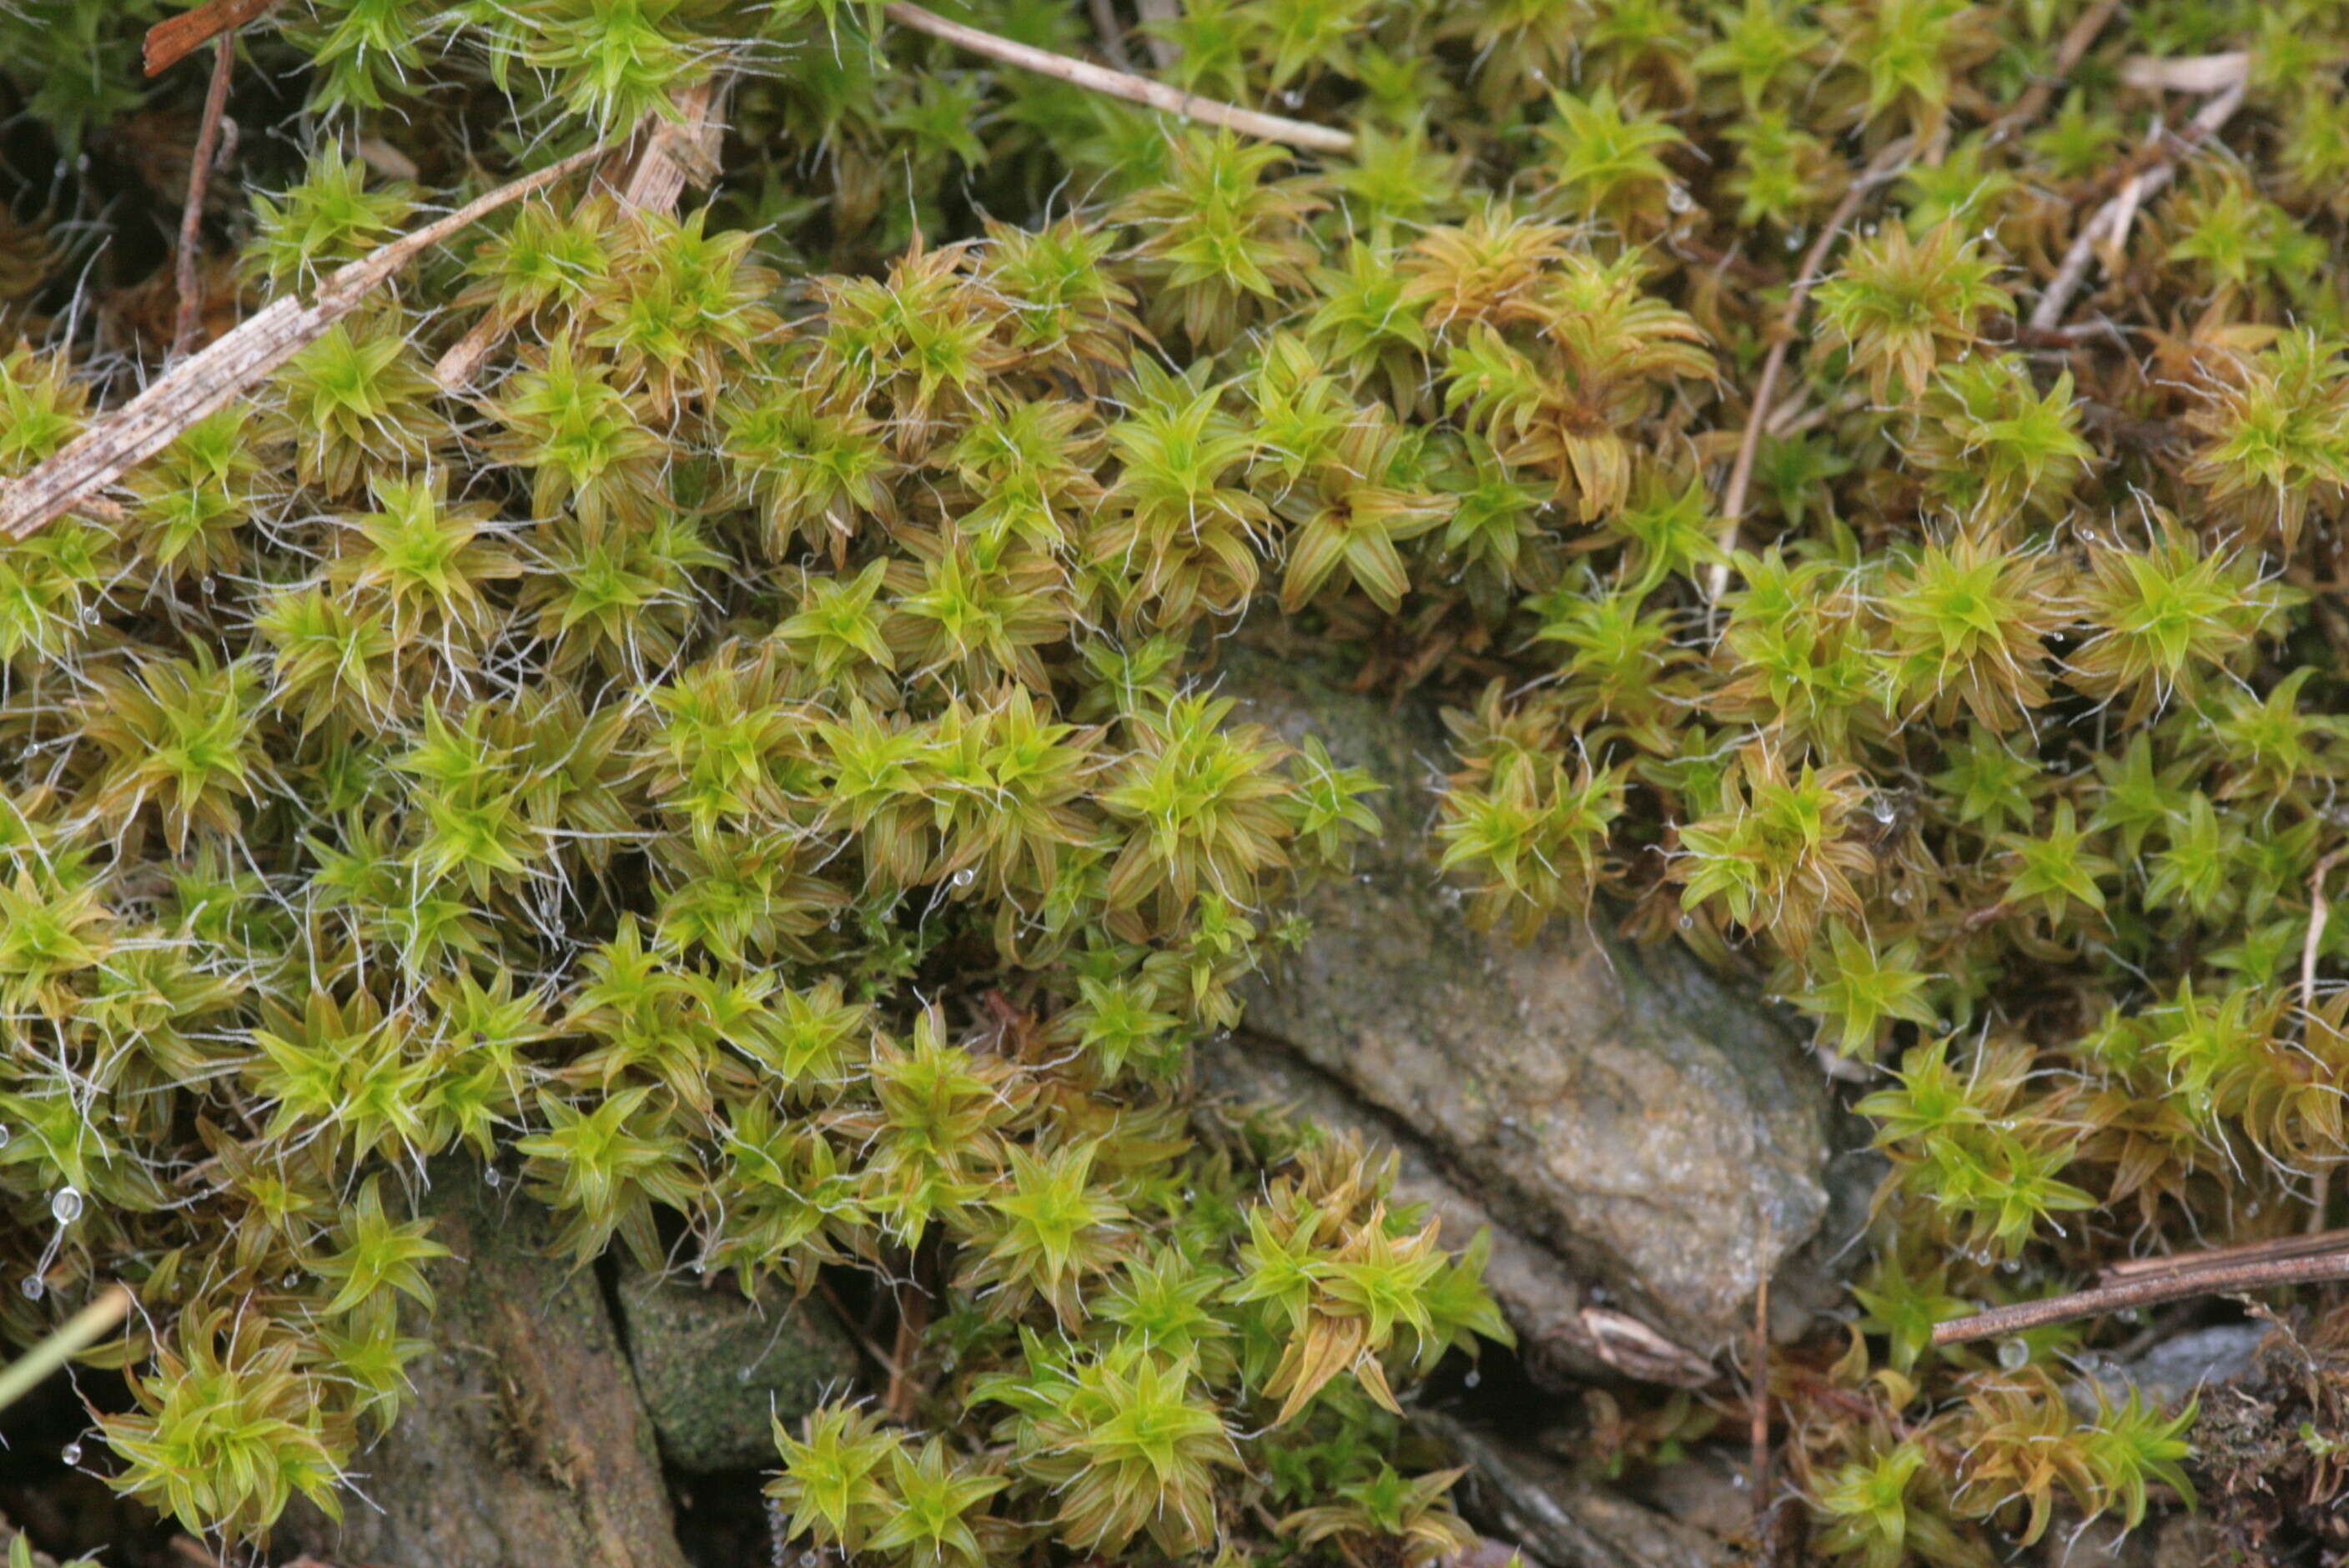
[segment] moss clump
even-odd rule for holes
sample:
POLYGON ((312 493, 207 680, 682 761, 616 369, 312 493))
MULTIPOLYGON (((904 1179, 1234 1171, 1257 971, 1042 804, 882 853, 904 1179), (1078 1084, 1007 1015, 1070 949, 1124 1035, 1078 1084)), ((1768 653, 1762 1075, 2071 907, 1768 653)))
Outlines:
MULTIPOLYGON (((1354 154, 1312 160, 979 63, 854 6, 697 0, 306 0, 247 39, 254 73, 307 93, 305 155, 254 150, 250 210, 212 219, 256 300, 380 242, 419 210, 631 125, 724 76, 730 127, 710 204, 680 218, 567 187, 497 217, 126 480, 125 500, 0 550, 0 985, 8 1336, 28 1341, 101 1276, 138 1287, 137 1411, 106 1422, 120 1486, 199 1529, 262 1536, 294 1493, 322 1501, 399 1407, 434 1242, 404 1179, 452 1148, 519 1171, 582 1264, 610 1248, 809 1289, 827 1266, 914 1281, 941 1307, 895 1409, 833 1406, 780 1439, 789 1530, 876 1563, 995 1564, 1069 1551, 1188 1556, 1230 1542, 1430 1556, 1458 1538, 1441 1480, 1384 1467, 1399 1383, 1499 1324, 1468 1257, 1447 1256, 1367 1150, 1302 1143, 1237 1162, 1190 1144, 1174 1094, 1187 1041, 1237 1021, 1233 985, 1279 947, 1288 893, 1346 861, 1368 780, 1241 726, 1190 677, 1252 604, 1359 655, 1367 684, 1436 682, 1457 697, 1455 771, 1437 831, 1475 919, 1526 929, 1607 897, 1645 935, 1764 969, 1856 1077, 1893 1164, 1847 1348, 1789 1363, 1787 1453, 1837 1555, 1970 1564, 2067 1508, 2138 1520, 2154 1488, 2187 1491, 2178 1422, 2133 1407, 2075 1421, 2056 1392, 2075 1327, 1987 1352, 1929 1346, 1936 1317, 2064 1285, 2121 1253, 2273 1234, 2324 1215, 2349 1047, 2322 879, 2343 846, 2340 549, 2349 438, 2339 193, 2349 161, 2338 7, 2157 0, 2080 30, 2081 4, 1195 1, 1149 36, 1178 86, 1351 127, 1354 154), (2241 49, 2241 101, 2188 132, 2185 85, 2241 49), (2066 273, 2073 239, 2133 173, 2106 253, 2066 273), (470 330, 486 359, 444 385, 431 368, 470 330)), ((136 162, 134 41, 157 7, 127 1, 0 11, 11 113, 54 184, 15 185, 0 263, 12 348, 0 362, 0 473, 23 474, 100 414, 140 318, 73 304, 92 261, 108 179, 136 162)), ((1028 44, 1097 46, 1081 8, 988 3, 974 19, 1028 44)))

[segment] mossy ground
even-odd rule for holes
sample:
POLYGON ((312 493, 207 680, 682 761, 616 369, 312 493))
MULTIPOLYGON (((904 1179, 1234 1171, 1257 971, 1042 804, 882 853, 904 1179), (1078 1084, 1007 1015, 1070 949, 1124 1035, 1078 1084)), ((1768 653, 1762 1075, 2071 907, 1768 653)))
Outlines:
MULTIPOLYGON (((1163 119, 883 23, 878 6, 709 0, 293 0, 239 38, 236 146, 200 229, 213 329, 499 179, 667 115, 697 82, 722 78, 727 128, 714 186, 674 216, 573 182, 460 236, 109 494, 0 552, 0 1334, 29 1344, 109 1277, 137 1287, 132 1400, 90 1445, 111 1483, 196 1532, 259 1540, 295 1495, 323 1503, 401 1406, 440 1243, 414 1212, 428 1157, 499 1161, 562 1214, 561 1252, 812 1285, 829 1269, 908 1282, 936 1305, 895 1406, 837 1404, 778 1439, 787 1531, 874 1563, 988 1565, 1088 1554, 1431 1558, 1462 1539, 1439 1469, 1386 1466, 1412 1378, 1504 1328, 1464 1259, 1385 1196, 1374 1151, 1284 1139, 1235 1159, 1193 1146, 1177 1093, 1187 1042, 1237 1022, 1235 986, 1283 943, 1298 883, 1347 865, 1368 780, 1243 726, 1186 675, 1252 605, 1334 649, 1371 689, 1431 685, 1454 704, 1454 757, 1436 839, 1476 921, 1522 931, 1619 899, 1632 933, 1747 972, 1811 1018, 1893 1161, 1847 1332, 1782 1365, 1776 1446, 1826 1557, 1971 1565, 2084 1511, 2135 1521, 2189 1489, 2182 1421, 2133 1406, 2077 1419, 2060 1398, 2067 1351, 2127 1332, 2102 1322, 1936 1349, 1935 1319, 2075 1284, 2116 1257, 2283 1235, 2335 1215, 2349 1050, 2349 923, 2323 914, 2344 825, 2343 500, 2349 463, 2343 237, 2349 12, 2331 2, 1916 0, 1192 0, 1146 35, 1126 9, 1004 0, 955 14, 1064 54, 1116 49, 1189 89, 1350 130, 1350 155, 1311 156, 1163 119), (488 347, 469 377, 433 375, 469 331, 488 347)), ((29 472, 163 363, 170 249, 202 66, 143 83, 135 60, 156 0, 1 0, 0 475, 29 472)))

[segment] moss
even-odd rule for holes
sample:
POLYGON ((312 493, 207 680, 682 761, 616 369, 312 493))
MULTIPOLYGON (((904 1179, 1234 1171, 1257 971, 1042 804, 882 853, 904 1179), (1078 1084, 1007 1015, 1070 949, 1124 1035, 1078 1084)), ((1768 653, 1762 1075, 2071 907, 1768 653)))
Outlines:
MULTIPOLYGON (((111 504, 0 550, 0 1331, 28 1343, 108 1276, 136 1285, 139 1408, 109 1419, 119 1483, 201 1529, 261 1536, 291 1491, 329 1496, 401 1396, 436 1241, 416 1205, 430 1158, 500 1161, 555 1212, 560 1253, 732 1271, 744 1291, 811 1292, 829 1268, 899 1283, 904 1361, 887 1409, 831 1404, 781 1438, 787 1530, 891 1564, 1242 1549, 1430 1556, 1454 1536, 1437 1486, 1378 1458, 1410 1379, 1503 1326, 1475 1279, 1359 1147, 1233 1165, 1185 1137, 1178 1088, 1189 1043, 1234 1026, 1299 897, 1378 828, 1369 778, 1240 716, 1195 678, 1252 608, 1349 665, 1363 691, 1431 686, 1455 714, 1433 836, 1475 922, 1524 934, 1590 910, 1764 982, 1812 1016, 1890 1161, 1850 1339, 1794 1358, 1782 1450, 1838 1555, 1970 1564, 2069 1511, 2140 1515, 2183 1440, 2129 1412, 2071 1422, 2054 1368, 2108 1326, 2045 1332, 1992 1356, 1924 1343, 1932 1316, 2080 1282, 2119 1255, 2305 1229, 2348 1148, 2344 941, 2321 887, 2342 849, 2341 512, 2349 481, 2338 7, 2155 0, 2071 37, 2081 3, 1208 0, 1128 41, 1190 87, 1351 129, 1355 154, 1319 159, 1166 120, 821 0, 312 0, 247 31, 242 79, 307 95, 300 138, 251 148, 239 211, 202 215, 206 269, 264 298, 514 167, 541 165, 723 82, 729 129, 707 205, 679 216, 564 187, 470 232, 136 473, 111 504), (2241 100, 2188 130, 2189 78, 2251 51, 2241 100), (2110 151, 2153 115, 2179 131, 2135 160, 2126 198, 2110 151), (2118 231, 2083 273, 2062 260, 2095 211, 2118 231)), ((163 125, 192 114, 202 71, 135 77, 147 0, 0 9, 8 127, 0 477, 28 472, 147 372, 132 296, 163 125)), ((1039 47, 1102 47, 1081 8, 988 0, 973 17, 1039 47)))

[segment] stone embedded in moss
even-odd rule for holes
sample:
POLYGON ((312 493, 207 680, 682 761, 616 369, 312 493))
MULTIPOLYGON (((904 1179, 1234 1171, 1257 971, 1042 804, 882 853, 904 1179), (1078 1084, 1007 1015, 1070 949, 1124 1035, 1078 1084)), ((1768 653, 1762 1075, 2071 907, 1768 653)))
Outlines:
POLYGON ((774 1449, 771 1418, 794 1423, 825 1396, 849 1386, 861 1370, 855 1345, 827 1305, 814 1295, 794 1302, 777 1290, 747 1301, 725 1284, 656 1275, 626 1263, 617 1293, 630 1362, 666 1461, 688 1474, 772 1467, 774 1449))

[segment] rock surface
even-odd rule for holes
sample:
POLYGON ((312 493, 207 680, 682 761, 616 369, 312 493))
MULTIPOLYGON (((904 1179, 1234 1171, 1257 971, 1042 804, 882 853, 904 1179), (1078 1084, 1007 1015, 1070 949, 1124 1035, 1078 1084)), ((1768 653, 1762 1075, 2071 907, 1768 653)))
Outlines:
POLYGON ((545 1210, 514 1193, 485 1187, 467 1163, 450 1159, 432 1166, 433 1186, 420 1211, 439 1217, 433 1235, 455 1253, 428 1267, 438 1306, 406 1326, 430 1344, 409 1368, 413 1393, 390 1432, 357 1460, 355 1479, 366 1500, 347 1502, 343 1526, 289 1514, 290 1534, 330 1561, 393 1568, 686 1568, 649 1422, 595 1274, 547 1254, 554 1227, 545 1210))
MULTIPOLYGON (((1381 782, 1381 841, 1361 848, 1353 877, 1323 885, 1305 903, 1314 933, 1300 952, 1251 985, 1247 1020, 1415 1139, 1421 1165, 1475 1196, 1534 1275, 1585 1281, 1566 1331, 1557 1314, 1511 1302, 1521 1334, 1573 1365, 1589 1358, 1588 1309, 1628 1315, 1702 1360, 1745 1334, 1757 1285, 1806 1249, 1829 1212, 1833 1109, 1822 1075, 1776 1014, 1679 949, 1635 950, 1592 924, 1553 920, 1530 945, 1469 930, 1429 848, 1446 738, 1431 705, 1402 707, 1343 690, 1310 666, 1228 645, 1218 689, 1240 701, 1232 721, 1261 723, 1291 743, 1318 735, 1337 763, 1368 769, 1381 782)), ((1774 1327, 1795 1330, 1834 1294, 1813 1267, 1780 1279, 1774 1327)))
POLYGON ((859 1371, 855 1346, 823 1303, 812 1297, 794 1303, 781 1297, 750 1302, 729 1289, 706 1288, 688 1279, 651 1275, 624 1262, 617 1294, 631 1363, 663 1455, 674 1469, 693 1474, 775 1467, 771 1416, 791 1423, 816 1406, 825 1391, 845 1386, 859 1371))
POLYGON ((2083 1367, 2087 1375, 2065 1387, 2066 1402, 2083 1420, 2097 1414, 2097 1390, 2114 1406, 2123 1404, 2134 1388, 2148 1408, 2171 1409, 2199 1395, 2207 1386, 2248 1377, 2256 1369, 2260 1346, 2272 1331, 2268 1324, 2254 1321, 2206 1326, 2160 1342, 2137 1357, 2125 1362, 2100 1357, 2083 1367))
POLYGON ((1451 1446, 1472 1474, 1457 1497, 1468 1514, 1522 1547, 1527 1561, 1547 1568, 1723 1568, 1739 1560, 1728 1546, 1703 1531, 1648 1509, 1606 1488, 1579 1480, 1548 1460, 1498 1444, 1456 1421, 1427 1413, 1419 1418, 1451 1446))

